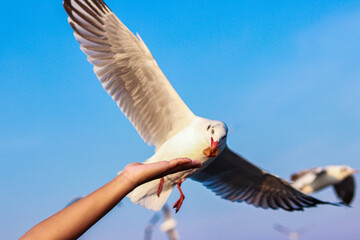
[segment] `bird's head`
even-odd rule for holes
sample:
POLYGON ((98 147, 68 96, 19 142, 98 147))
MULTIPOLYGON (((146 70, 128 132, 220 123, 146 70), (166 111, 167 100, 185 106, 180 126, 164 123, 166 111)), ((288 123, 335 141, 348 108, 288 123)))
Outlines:
POLYGON ((203 130, 205 133, 205 139, 208 143, 211 148, 214 149, 219 148, 220 152, 225 148, 226 142, 226 138, 228 130, 226 125, 222 122, 220 121, 208 120, 204 122, 203 126, 203 130))
POLYGON ((357 170, 352 168, 348 166, 329 166, 328 168, 327 166, 327 171, 328 175, 329 175, 341 181, 342 180, 349 176, 357 173, 357 170))

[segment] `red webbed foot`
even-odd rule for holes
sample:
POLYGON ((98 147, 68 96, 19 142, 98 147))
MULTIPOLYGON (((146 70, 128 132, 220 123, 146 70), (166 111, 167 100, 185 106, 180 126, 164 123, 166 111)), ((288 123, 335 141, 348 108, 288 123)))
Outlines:
POLYGON ((173 208, 176 208, 176 213, 178 212, 181 207, 183 202, 185 198, 185 196, 182 191, 181 186, 181 185, 184 180, 180 180, 177 184, 177 187, 180 193, 180 197, 179 198, 175 203, 173 206, 173 208))

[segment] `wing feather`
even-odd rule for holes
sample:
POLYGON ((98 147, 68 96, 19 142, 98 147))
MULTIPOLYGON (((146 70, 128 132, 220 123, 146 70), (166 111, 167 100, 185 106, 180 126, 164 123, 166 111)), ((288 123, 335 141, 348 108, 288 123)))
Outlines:
POLYGON ((351 202, 354 196, 355 188, 355 183, 354 176, 351 175, 349 176, 339 183, 334 185, 334 188, 338 197, 342 200, 344 204, 349 205, 350 205, 351 202))
POLYGON ((338 205, 331 203, 321 201, 305 194, 295 189, 288 183, 284 180, 261 169, 252 164, 242 157, 226 147, 220 155, 209 165, 204 169, 192 176, 192 179, 203 183, 208 188, 223 198, 231 201, 242 202, 244 201, 257 207, 277 209, 281 208, 287 211, 302 210, 307 207, 313 207, 319 204, 325 204, 338 205))
POLYGON ((94 65, 94 71, 103 87, 117 104, 121 110, 134 126, 145 142, 158 148, 168 139, 190 124, 195 116, 181 99, 168 81, 139 35, 135 36, 128 29, 107 6, 102 0, 64 0, 63 5, 69 16, 68 20, 74 31, 74 36, 80 44, 80 48, 87 56, 90 63, 94 65))

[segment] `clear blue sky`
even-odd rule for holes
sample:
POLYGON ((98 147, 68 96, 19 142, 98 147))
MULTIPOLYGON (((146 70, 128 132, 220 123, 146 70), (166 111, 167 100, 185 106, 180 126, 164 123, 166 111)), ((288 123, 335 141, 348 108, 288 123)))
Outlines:
MULTIPOLYGON (((108 0, 107 4, 133 32, 139 32, 167 77, 193 112, 201 116, 225 121, 230 129, 228 140, 229 146, 256 164, 286 179, 292 172, 305 168, 333 164, 345 164, 360 169, 360 6, 358 1, 188 1, 130 1, 108 0)), ((0 79, 1 83, 0 94, 0 239, 16 239, 35 224, 64 207, 73 196, 87 194, 109 181, 127 164, 134 161, 143 161, 152 155, 154 149, 147 146, 100 85, 74 37, 61 1, 21 1, 1 1, 0 6, 0 79)), ((360 239, 360 203, 357 195, 351 209, 323 206, 300 213, 257 209, 244 203, 237 204, 222 200, 196 182, 189 180, 182 185, 187 199, 177 216, 181 239, 287 239, 271 228, 277 222, 294 229, 305 227, 304 239, 360 239)), ((154 213, 133 204, 127 198, 120 207, 115 209, 90 230, 82 239, 142 239, 145 226, 154 213)), ((331 188, 316 195, 319 199, 336 201, 331 188)), ((179 196, 175 190, 168 203, 173 203, 179 196)), ((167 239, 158 230, 155 239, 167 239)))

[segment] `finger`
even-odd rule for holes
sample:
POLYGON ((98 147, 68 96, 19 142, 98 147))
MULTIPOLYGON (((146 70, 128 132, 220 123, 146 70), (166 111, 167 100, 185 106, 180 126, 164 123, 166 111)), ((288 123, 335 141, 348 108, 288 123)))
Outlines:
POLYGON ((173 159, 169 161, 169 166, 167 167, 172 168, 176 166, 179 166, 183 164, 185 164, 191 162, 192 162, 192 160, 188 158, 175 158, 177 159, 173 159))
POLYGON ((164 175, 166 175, 190 169, 199 168, 201 167, 201 162, 197 160, 193 160, 186 158, 182 159, 176 159, 176 161, 172 160, 171 164, 169 164, 168 169, 164 175), (176 165, 171 165, 174 164, 176 165))
POLYGON ((191 163, 192 161, 191 159, 187 158, 178 158, 168 161, 166 161, 166 160, 148 164, 147 166, 152 166, 151 170, 152 172, 152 174, 159 174, 162 176, 163 176, 167 175, 169 171, 176 171, 176 168, 180 168, 185 164, 191 163))
POLYGON ((145 171, 142 171, 142 178, 145 178, 139 182, 144 182, 149 181, 163 177, 167 175, 186 170, 194 168, 198 168, 201 167, 201 163, 197 160, 192 160, 188 158, 177 158, 179 159, 175 159, 168 161, 161 161, 156 163, 146 164, 143 165, 145 171))
POLYGON ((172 169, 175 171, 181 171, 189 169, 198 168, 200 168, 202 164, 201 163, 201 162, 197 160, 193 160, 190 162, 184 163, 177 165, 172 169))

